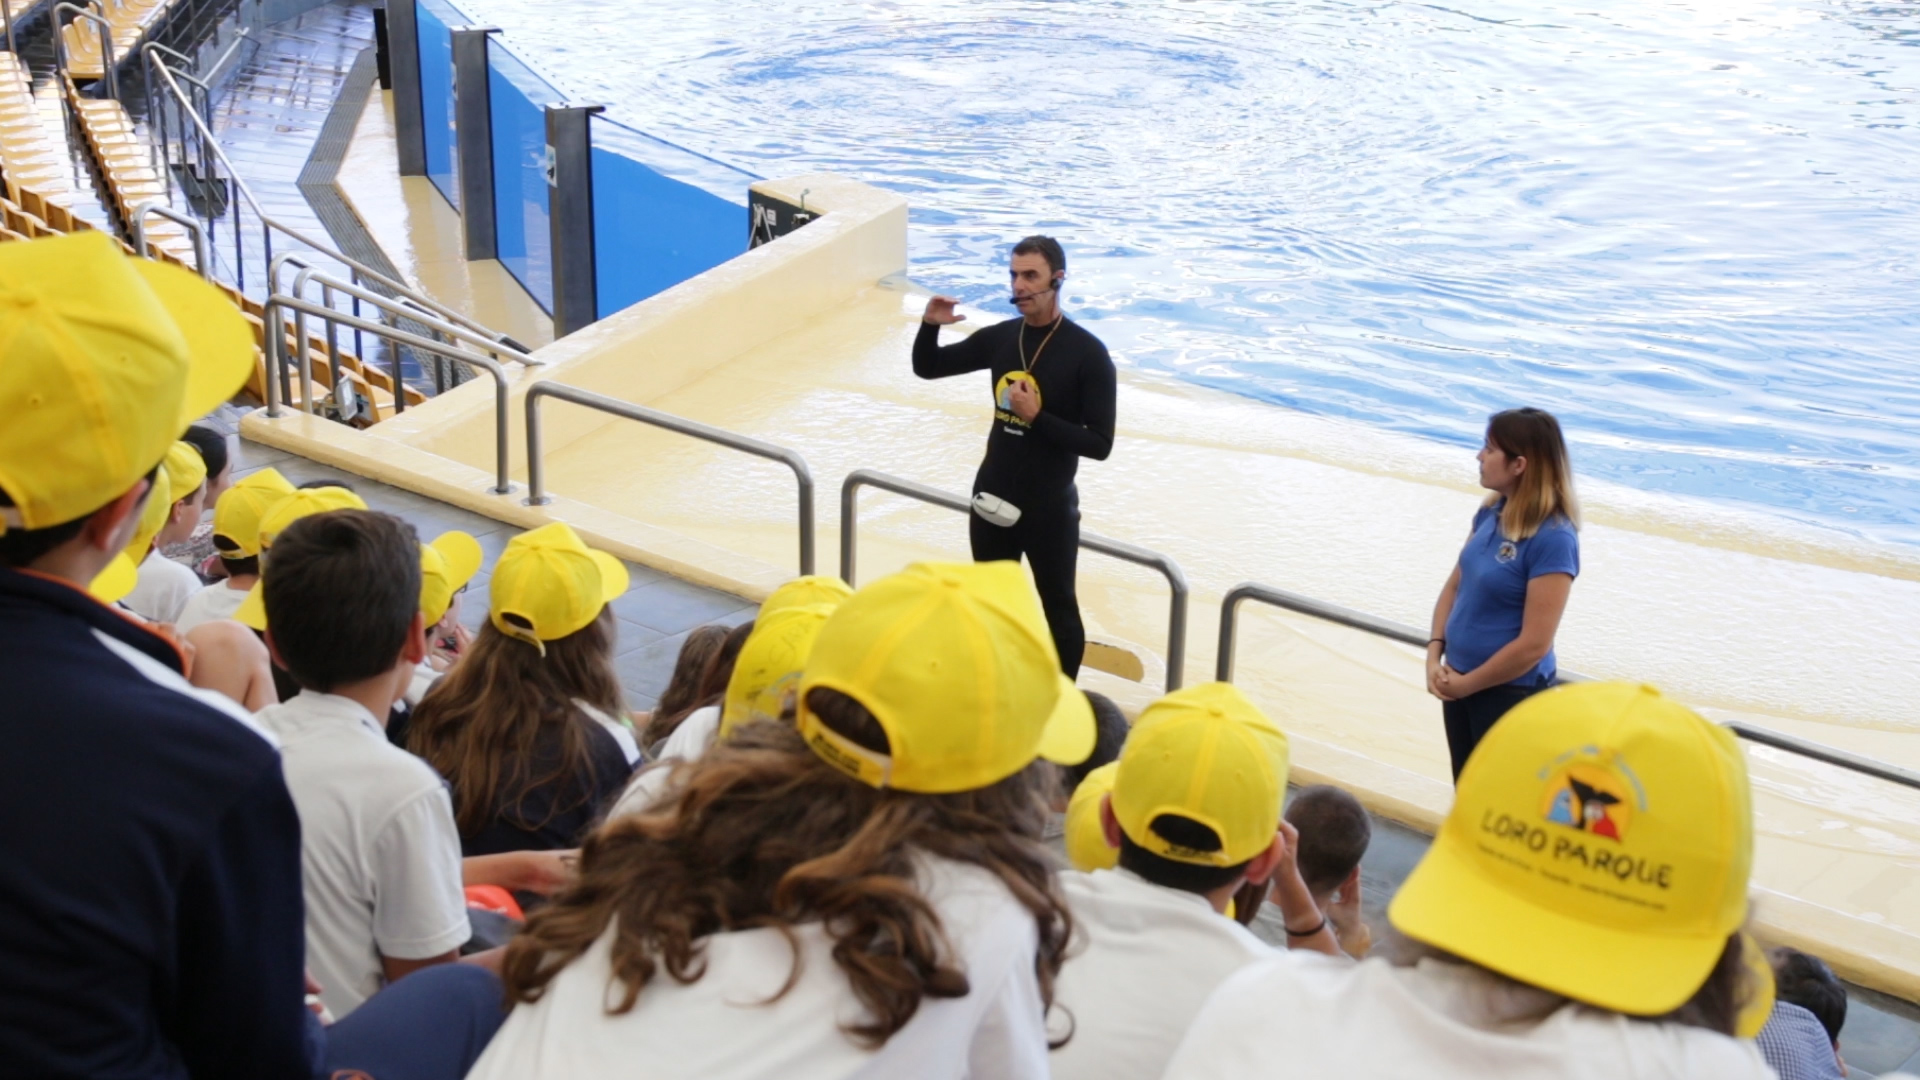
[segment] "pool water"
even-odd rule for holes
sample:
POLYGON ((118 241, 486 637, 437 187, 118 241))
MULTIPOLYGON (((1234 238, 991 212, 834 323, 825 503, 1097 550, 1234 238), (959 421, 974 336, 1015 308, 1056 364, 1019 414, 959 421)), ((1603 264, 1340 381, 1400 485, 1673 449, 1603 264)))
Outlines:
POLYGON ((1650 491, 1743 504, 1882 544, 1920 545, 1920 20, 1913 4, 1804 0, 1355 2, 891 0, 847 4, 573 0, 564 19, 532 0, 462 0, 578 99, 604 101, 619 119, 768 176, 830 170, 901 192, 912 202, 911 275, 991 311, 1005 312, 1005 247, 1034 230, 1059 236, 1070 253, 1069 309, 1103 337, 1121 361, 1296 409, 1462 446, 1476 445, 1487 412, 1524 403, 1552 409, 1566 422, 1580 473, 1650 491))

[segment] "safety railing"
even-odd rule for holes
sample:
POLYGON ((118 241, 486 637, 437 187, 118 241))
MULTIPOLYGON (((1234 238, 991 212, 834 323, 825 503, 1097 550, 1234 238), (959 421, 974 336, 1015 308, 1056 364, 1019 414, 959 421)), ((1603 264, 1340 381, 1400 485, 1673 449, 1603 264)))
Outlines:
POLYGON ((525 411, 529 497, 525 500, 528 505, 545 505, 551 501, 544 487, 543 440, 539 401, 551 397, 606 413, 650 425, 787 465, 794 473, 798 486, 799 573, 807 575, 815 573, 815 531, 814 484, 808 464, 797 451, 643 406, 552 381, 534 383, 526 392, 525 411))
MULTIPOLYGON (((295 315, 295 343, 299 353, 296 368, 300 377, 303 404, 310 408, 313 398, 311 355, 304 318, 314 318, 331 325, 353 329, 388 342, 482 368, 494 379, 495 389, 496 486, 488 490, 501 495, 514 491, 509 471, 508 387, 505 369, 499 361, 448 344, 356 316, 292 295, 270 294, 265 307, 265 333, 267 416, 278 419, 282 414, 282 381, 288 370, 282 354, 285 347, 284 315, 295 315)), ((396 381, 394 388, 395 400, 403 400, 404 385, 396 381)), ((337 366, 334 372, 336 388, 341 385, 337 366)))
POLYGON ((158 216, 179 225, 188 231, 195 253, 195 268, 203 279, 211 277, 209 247, 205 233, 199 221, 191 216, 178 212, 160 200, 151 199, 138 204, 134 209, 132 224, 133 242, 136 251, 143 257, 150 255, 146 221, 149 216, 158 216))
POLYGON ((103 67, 103 82, 108 96, 116 100, 120 98, 116 65, 113 48, 111 25, 102 15, 64 0, 53 7, 52 27, 55 60, 57 72, 64 80, 71 65, 65 42, 64 28, 67 24, 61 16, 67 14, 94 24, 99 34, 103 67))
MULTIPOLYGON (((1166 688, 1169 692, 1182 686, 1186 643, 1189 588, 1183 572, 1176 562, 1164 554, 1082 530, 1078 546, 1159 572, 1166 580, 1171 591, 1166 662, 1166 688)), ((968 515, 973 512, 968 499, 947 491, 869 469, 859 469, 846 476, 841 491, 840 576, 850 585, 855 583, 857 511, 857 497, 860 487, 872 487, 968 515)))
MULTIPOLYGON (((501 349, 524 354, 524 346, 430 297, 340 252, 335 247, 270 216, 225 153, 212 130, 189 94, 182 89, 174 71, 159 52, 147 50, 148 72, 170 100, 182 134, 182 158, 187 157, 186 135, 190 129, 195 138, 195 150, 218 163, 224 176, 209 177, 231 185, 260 224, 262 263, 271 266, 274 260, 273 245, 276 233, 346 267, 356 285, 370 287, 408 301, 441 320, 487 338, 501 349)), ((239 208, 232 208, 235 287, 245 288, 245 252, 239 208)), ((153 111, 162 111, 158 94, 148 105, 153 111)), ((166 149, 168 164, 167 173, 171 174, 171 149, 166 149)))
MULTIPOLYGON (((351 281, 343 281, 323 271, 302 253, 281 253, 268 267, 269 294, 308 299, 308 285, 319 285, 322 305, 334 309, 336 293, 349 299, 351 315, 363 318, 362 304, 379 312, 379 321, 389 327, 448 344, 466 344, 498 364, 504 357, 530 367, 542 364, 509 338, 488 337, 447 321, 407 297, 388 297, 351 281), (298 268, 289 290, 280 289, 281 273, 288 267, 298 268)), ((402 359, 398 349, 389 349, 389 372, 396 392, 395 411, 406 410, 402 359)), ((330 328, 327 337, 329 360, 336 373, 339 366, 339 347, 330 328)), ((362 332, 355 330, 354 355, 364 363, 368 361, 362 332)), ((295 315, 296 340, 304 340, 304 316, 295 315)), ((455 354, 434 354, 466 361, 470 355, 463 350, 455 354)), ((446 388, 436 380, 436 392, 446 388)), ((302 405, 311 412, 311 401, 302 405)))
MULTIPOLYGON (((1232 681, 1239 607, 1250 600, 1425 649, 1429 634, 1416 628, 1334 604, 1257 583, 1244 583, 1228 591, 1222 601, 1216 676, 1220 681, 1232 681)), ((1848 751, 1738 721, 1722 722, 1736 737, 1920 791, 1920 773, 1860 756, 1848 751)), ((1557 677, 1562 681, 1587 681, 1587 677, 1562 669, 1557 677)))

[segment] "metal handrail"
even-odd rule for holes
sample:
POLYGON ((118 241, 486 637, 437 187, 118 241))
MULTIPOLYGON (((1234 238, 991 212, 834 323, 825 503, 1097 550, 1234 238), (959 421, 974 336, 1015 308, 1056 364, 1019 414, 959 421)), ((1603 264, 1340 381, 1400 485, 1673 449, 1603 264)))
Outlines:
MULTIPOLYGON (((506 372, 500 362, 376 322, 348 315, 330 307, 284 294, 268 296, 265 308, 267 373, 267 416, 277 420, 282 414, 278 385, 285 366, 281 353, 286 335, 281 312, 310 316, 422 351, 485 368, 495 381, 496 453, 496 486, 488 490, 495 494, 510 494, 514 489, 509 472, 508 385, 506 372)), ((295 339, 300 350, 299 363, 303 395, 309 403, 312 399, 311 360, 307 341, 295 339)), ((396 384, 393 393, 404 394, 404 384, 396 384)))
POLYGON ((175 80, 175 72, 162 59, 152 59, 151 66, 201 136, 202 143, 225 168, 229 179, 261 221, 264 230, 277 230, 317 252, 346 266, 358 276, 424 306, 441 318, 503 343, 510 339, 398 281, 391 278, 301 231, 283 223, 268 215, 239 172, 225 154, 207 123, 175 80))
MULTIPOLYGON (((1269 586, 1248 582, 1229 590, 1222 602, 1216 678, 1224 682, 1232 680, 1237 632, 1237 612, 1243 601, 1252 600, 1425 649, 1429 636, 1414 627, 1269 586)), ((1740 738, 1920 791, 1920 773, 1873 760, 1838 748, 1737 721, 1725 721, 1720 724, 1740 738)), ((1557 676, 1562 681, 1590 681, 1588 677, 1562 669, 1557 676)))
MULTIPOLYGON (((1183 684, 1189 590, 1183 571, 1171 557, 1128 543, 1082 530, 1078 539, 1081 547, 1160 572, 1166 578, 1171 592, 1166 667, 1166 690, 1172 692, 1183 684)), ((968 499, 940 489, 869 469, 858 469, 847 476, 841 488, 840 576, 850 585, 854 584, 856 557, 857 495, 860 487, 872 487, 966 514, 973 513, 968 499)))
POLYGON ((212 277, 209 250, 204 230, 197 219, 175 210, 162 200, 150 199, 137 204, 133 209, 132 220, 133 243, 137 253, 146 258, 150 252, 145 222, 147 216, 156 215, 180 225, 188 230, 192 239, 196 261, 196 269, 203 280, 212 277))
POLYGON ((290 261, 303 267, 289 295, 302 296, 302 284, 310 281, 343 293, 399 318, 405 318, 482 350, 497 360, 503 352, 511 359, 526 366, 542 366, 543 362, 505 340, 485 336, 443 319, 405 298, 387 297, 351 282, 342 281, 322 271, 296 253, 283 253, 275 258, 269 268, 270 291, 277 292, 279 269, 290 261))
POLYGON ((66 76, 71 66, 66 47, 64 33, 65 24, 60 21, 60 13, 66 12, 97 24, 102 51, 103 78, 110 97, 116 100, 120 98, 117 75, 117 66, 113 58, 111 25, 102 15, 63 0, 54 6, 52 17, 56 67, 60 75, 66 76))
POLYGON ((542 398, 552 397, 621 417, 641 422, 787 465, 794 472, 798 486, 799 560, 801 575, 815 573, 814 481, 805 459, 794 450, 650 408, 553 381, 539 381, 529 387, 525 400, 529 497, 525 501, 529 506, 547 505, 552 499, 544 493, 543 440, 538 403, 542 398))

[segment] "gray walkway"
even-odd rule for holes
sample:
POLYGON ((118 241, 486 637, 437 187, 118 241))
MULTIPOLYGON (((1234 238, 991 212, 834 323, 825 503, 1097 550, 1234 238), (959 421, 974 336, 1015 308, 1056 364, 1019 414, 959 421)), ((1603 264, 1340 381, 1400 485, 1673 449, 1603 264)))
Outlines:
MULTIPOLYGON (((712 623, 730 626, 752 619, 757 606, 742 598, 692 584, 628 562, 632 583, 628 592, 612 604, 619 619, 617 665, 632 708, 651 709, 668 680, 682 643, 690 629, 712 623)), ((487 610, 488 581, 491 569, 516 527, 256 443, 241 440, 234 477, 270 465, 295 484, 318 479, 339 480, 351 486, 372 508, 396 514, 413 524, 425 540, 457 528, 477 537, 486 559, 462 602, 462 621, 477 632, 487 610)))

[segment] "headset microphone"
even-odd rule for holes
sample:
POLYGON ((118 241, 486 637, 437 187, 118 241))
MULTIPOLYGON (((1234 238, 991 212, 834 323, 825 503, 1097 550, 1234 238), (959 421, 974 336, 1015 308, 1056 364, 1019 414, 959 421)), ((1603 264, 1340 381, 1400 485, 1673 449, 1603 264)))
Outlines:
MULTIPOLYGON (((1059 279, 1056 279, 1044 288, 1026 297, 1023 299, 1035 299, 1040 295, 1049 292, 1058 292, 1059 279)), ((1009 303, 1017 305, 1018 301, 1024 298, 1015 294, 1009 296, 1009 303)))

